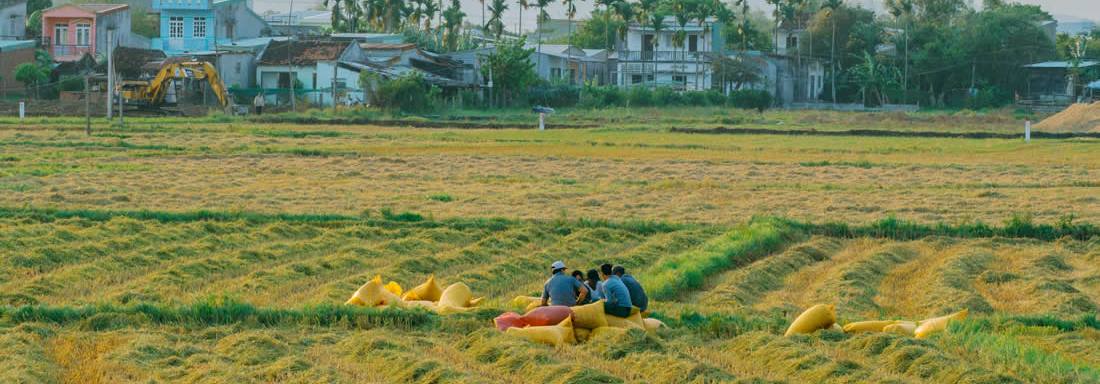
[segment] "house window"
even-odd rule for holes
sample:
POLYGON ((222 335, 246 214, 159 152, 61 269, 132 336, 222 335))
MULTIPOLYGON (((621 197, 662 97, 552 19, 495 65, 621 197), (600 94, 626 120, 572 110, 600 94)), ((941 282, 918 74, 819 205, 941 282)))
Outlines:
POLYGON ((638 75, 636 74, 631 76, 631 84, 638 84, 642 82, 642 75, 638 75))
POLYGON ((789 35, 786 42, 787 44, 787 48, 790 49, 797 49, 798 47, 798 37, 795 35, 789 35))
POLYGON ((55 45, 68 45, 68 25, 54 25, 54 33, 53 40, 55 45))
POLYGON ((312 85, 311 89, 316 89, 317 87, 317 74, 315 71, 312 75, 312 85))
POLYGON ((688 51, 691 52, 698 52, 698 35, 689 35, 688 38, 688 51))
POLYGON ((682 75, 673 75, 672 78, 673 82, 681 83, 686 82, 686 77, 682 75))
POLYGON ((183 17, 169 17, 169 25, 168 38, 184 38, 183 17))
POLYGON ((76 25, 76 44, 80 46, 90 46, 90 24, 82 23, 76 25))
POLYGON ((193 38, 206 38, 207 25, 205 17, 195 17, 193 20, 193 38))
POLYGON ((240 62, 236 62, 238 63, 235 63, 235 72, 238 74, 242 73, 241 72, 242 67, 240 62))
POLYGON ((561 68, 551 68, 551 78, 559 78, 562 76, 562 72, 561 68))

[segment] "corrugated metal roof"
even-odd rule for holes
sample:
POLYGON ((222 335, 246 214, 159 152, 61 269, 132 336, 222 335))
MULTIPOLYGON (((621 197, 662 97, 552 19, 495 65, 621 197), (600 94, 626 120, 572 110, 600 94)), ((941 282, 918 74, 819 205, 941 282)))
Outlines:
MULTIPOLYGON (((1064 68, 1072 68, 1072 63, 1065 61, 1047 61, 1049 62, 1044 62, 1026 65, 1023 66, 1026 68, 1049 68, 1053 69, 1064 68)), ((1100 62, 1096 61, 1082 61, 1079 63, 1079 67, 1089 67, 1093 66, 1100 65, 1100 62)))
POLYGON ((35 40, 0 40, 0 51, 8 51, 35 47, 35 40))
POLYGON ((90 11, 96 13, 106 13, 128 8, 129 6, 125 4, 73 4, 79 7, 90 11))

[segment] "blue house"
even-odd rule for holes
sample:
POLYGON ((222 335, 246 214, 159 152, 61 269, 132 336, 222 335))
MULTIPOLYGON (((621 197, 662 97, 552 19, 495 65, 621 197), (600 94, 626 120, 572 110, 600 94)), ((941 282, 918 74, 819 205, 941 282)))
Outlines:
POLYGON ((227 44, 233 41, 271 35, 271 30, 268 24, 252 10, 250 0, 153 0, 153 11, 159 13, 160 25, 160 37, 152 40, 153 49, 160 49, 170 56, 214 51, 217 44, 227 44))

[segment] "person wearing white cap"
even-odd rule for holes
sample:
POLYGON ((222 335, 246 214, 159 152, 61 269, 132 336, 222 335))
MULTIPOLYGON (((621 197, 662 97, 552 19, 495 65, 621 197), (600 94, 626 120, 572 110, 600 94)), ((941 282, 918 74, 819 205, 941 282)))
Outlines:
POLYGON ((551 278, 546 281, 542 295, 541 306, 552 305, 575 306, 579 299, 582 301, 588 294, 588 290, 576 279, 565 274, 564 272, 567 268, 561 260, 551 263, 551 278))

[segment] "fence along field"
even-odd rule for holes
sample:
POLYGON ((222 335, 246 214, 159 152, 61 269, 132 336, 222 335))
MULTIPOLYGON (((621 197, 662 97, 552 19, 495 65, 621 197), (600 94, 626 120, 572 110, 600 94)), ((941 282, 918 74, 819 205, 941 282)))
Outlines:
POLYGON ((150 126, 104 131, 90 138, 68 131, 0 129, 0 299, 0 359, 0 381, 61 382, 640 382, 1100 382, 1099 244, 1094 204, 1096 155, 1089 140, 1037 140, 1030 146, 1006 140, 739 136, 707 137, 613 128, 564 132, 462 131, 346 127, 245 126, 232 124, 150 126), (514 296, 536 294, 551 260, 587 267, 603 261, 626 265, 653 292, 655 315, 671 326, 655 335, 640 333, 556 350, 503 335, 488 326, 514 296), (411 286, 433 273, 444 282, 463 281, 488 300, 479 311, 444 317, 421 311, 358 309, 338 305, 375 273, 411 286), (818 302, 836 303, 840 322, 883 318, 922 319, 968 307, 973 317, 926 341, 884 334, 848 335, 834 331, 786 338, 781 333, 801 309, 818 302), (885 217, 888 211, 925 224, 885 217))

